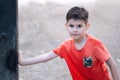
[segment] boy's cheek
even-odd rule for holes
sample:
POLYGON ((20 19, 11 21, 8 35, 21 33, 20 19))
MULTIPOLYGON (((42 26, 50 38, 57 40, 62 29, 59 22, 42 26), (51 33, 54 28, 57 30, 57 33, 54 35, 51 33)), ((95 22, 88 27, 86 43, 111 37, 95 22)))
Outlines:
POLYGON ((68 27, 67 26, 67 31, 70 32, 72 31, 72 29, 68 27))

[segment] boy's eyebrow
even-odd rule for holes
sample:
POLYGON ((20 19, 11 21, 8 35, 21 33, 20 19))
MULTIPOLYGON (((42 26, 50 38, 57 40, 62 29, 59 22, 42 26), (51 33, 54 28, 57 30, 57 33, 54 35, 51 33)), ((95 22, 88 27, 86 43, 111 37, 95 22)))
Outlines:
POLYGON ((82 24, 78 24, 76 25, 83 26, 82 24))
POLYGON ((82 27, 82 24, 78 24, 76 25, 81 25, 82 27))
POLYGON ((69 26, 75 26, 73 24, 69 24, 69 26))
MULTIPOLYGON (((80 27, 84 26, 82 24, 78 24, 75 26, 82 26, 80 27)), ((74 24, 71 24, 70 22, 69 26, 74 26, 74 24)))

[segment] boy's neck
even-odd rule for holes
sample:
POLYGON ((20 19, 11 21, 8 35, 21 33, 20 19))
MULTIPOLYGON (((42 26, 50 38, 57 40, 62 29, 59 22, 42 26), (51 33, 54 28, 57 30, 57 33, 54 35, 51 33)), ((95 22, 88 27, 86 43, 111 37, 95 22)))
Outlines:
POLYGON ((87 33, 84 37, 78 40, 74 40, 75 46, 77 50, 81 50, 84 46, 87 40, 87 33))

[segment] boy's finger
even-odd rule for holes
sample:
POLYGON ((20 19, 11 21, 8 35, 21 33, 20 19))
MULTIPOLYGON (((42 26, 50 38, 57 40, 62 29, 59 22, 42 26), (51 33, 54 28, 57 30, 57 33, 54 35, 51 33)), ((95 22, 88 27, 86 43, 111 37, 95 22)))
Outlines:
POLYGON ((19 50, 19 53, 22 54, 22 51, 19 50))
POLYGON ((19 50, 19 59, 23 58, 22 57, 22 51, 19 50))

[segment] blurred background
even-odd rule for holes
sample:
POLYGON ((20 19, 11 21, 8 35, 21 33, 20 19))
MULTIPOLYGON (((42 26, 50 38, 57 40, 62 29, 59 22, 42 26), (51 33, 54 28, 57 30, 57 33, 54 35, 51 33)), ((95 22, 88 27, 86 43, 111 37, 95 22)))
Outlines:
MULTIPOLYGON (((69 36, 67 32, 64 23, 65 25, 65 20, 66 14, 69 9, 74 6, 78 6, 86 8, 89 12, 89 21, 91 25, 89 30, 88 31, 90 34, 102 40, 102 41, 106 46, 110 52, 116 63, 120 74, 120 49, 119 51, 120 45, 120 35, 119 37, 120 31, 120 0, 18 0, 18 19, 19 39, 19 48, 23 53, 24 58, 27 58, 36 56, 40 54, 44 54, 58 46, 61 42, 68 38, 69 38, 69 36)), ((19 80, 72 80, 66 64, 63 59, 59 58, 59 57, 47 62, 34 65, 26 66, 20 66, 19 69, 19 80)))

